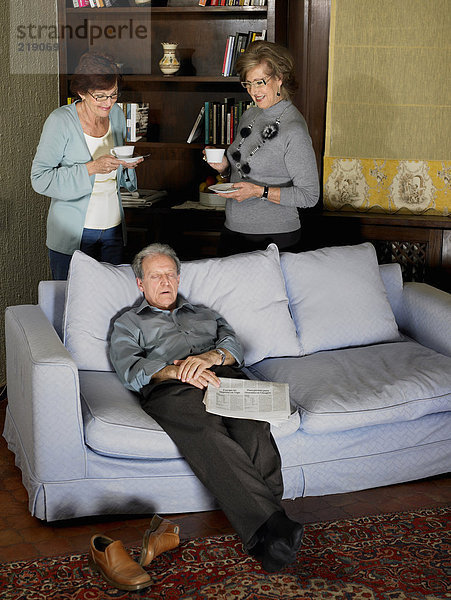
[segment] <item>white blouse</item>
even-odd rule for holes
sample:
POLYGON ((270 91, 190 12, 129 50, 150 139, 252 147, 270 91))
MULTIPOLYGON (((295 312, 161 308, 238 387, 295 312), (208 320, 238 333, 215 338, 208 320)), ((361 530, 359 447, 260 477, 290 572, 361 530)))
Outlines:
MULTIPOLYGON (((116 169, 106 174, 96 174, 95 181, 87 210, 84 227, 92 229, 105 229, 117 226, 121 223, 121 217, 116 183, 117 171, 116 169)), ((91 136, 84 134, 91 156, 95 160, 101 156, 109 154, 114 145, 111 123, 106 134, 100 138, 91 136)))

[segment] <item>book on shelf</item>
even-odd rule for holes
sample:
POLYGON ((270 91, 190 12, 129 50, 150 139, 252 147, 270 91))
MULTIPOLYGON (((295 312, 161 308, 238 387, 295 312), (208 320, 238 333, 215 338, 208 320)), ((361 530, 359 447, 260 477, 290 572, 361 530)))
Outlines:
POLYGON ((262 40, 266 39, 266 29, 259 32, 255 31, 241 32, 236 32, 235 35, 230 35, 227 37, 223 61, 222 75, 226 77, 236 75, 236 62, 240 55, 246 50, 250 43, 258 40, 262 40))
POLYGON ((198 114, 194 124, 190 133, 187 139, 187 143, 191 143, 196 140, 200 137, 203 131, 204 127, 204 118, 205 106, 202 106, 198 114))
POLYGON ((73 6, 75 8, 84 8, 88 7, 95 8, 108 8, 113 6, 115 0, 72 0, 73 6))
POLYGON ((199 6, 266 6, 266 0, 199 0, 198 3, 199 6))
POLYGON ((235 102, 235 98, 224 98, 223 102, 204 101, 203 121, 204 137, 203 141, 207 145, 229 145, 235 139, 239 121, 243 112, 252 105, 252 101, 241 101, 235 102))
POLYGON ((126 121, 126 142, 135 142, 141 139, 146 140, 148 136, 149 118, 149 110, 150 106, 149 103, 117 103, 123 110, 126 121))
POLYGON ((229 48, 231 41, 232 36, 228 36, 226 41, 226 45, 225 49, 223 63, 222 74, 224 77, 226 70, 228 61, 229 53, 230 52, 229 48))
POLYGON ((204 105, 204 141, 205 145, 210 143, 209 139, 210 121, 210 102, 205 100, 204 105))
POLYGON ((223 70, 222 75, 227 77, 231 68, 233 53, 234 55, 235 36, 229 35, 226 42, 226 48, 224 56, 223 66, 223 70))
POLYGON ((232 58, 231 75, 236 75, 236 62, 239 57, 245 50, 248 44, 248 33, 237 32, 235 36, 235 44, 234 53, 232 58))

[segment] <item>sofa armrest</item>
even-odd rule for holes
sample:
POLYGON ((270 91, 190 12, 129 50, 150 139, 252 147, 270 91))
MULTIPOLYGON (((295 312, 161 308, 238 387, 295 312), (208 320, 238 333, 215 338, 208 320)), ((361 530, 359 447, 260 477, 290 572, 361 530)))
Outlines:
POLYGON ((7 307, 5 318, 8 405, 8 412, 18 436, 33 475, 38 481, 53 481, 85 477, 85 449, 79 391, 78 370, 73 360, 39 306, 31 305, 7 307))
POLYGON ((405 333, 424 345, 446 355, 451 357, 451 294, 423 283, 406 282, 403 289, 403 317, 400 325, 405 333))

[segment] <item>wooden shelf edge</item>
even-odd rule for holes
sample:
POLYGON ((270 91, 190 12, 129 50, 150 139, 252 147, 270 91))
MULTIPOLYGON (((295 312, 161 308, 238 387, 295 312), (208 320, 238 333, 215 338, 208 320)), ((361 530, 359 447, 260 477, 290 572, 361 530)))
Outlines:
POLYGON ((315 214, 321 217, 330 218, 360 220, 382 225, 399 223, 404 222, 412 226, 451 229, 451 220, 448 216, 442 215, 428 215, 400 213, 386 213, 355 211, 336 211, 324 210, 315 214))
POLYGON ((183 82, 202 83, 202 82, 209 83, 239 83, 240 79, 236 76, 225 77, 220 75, 193 76, 185 75, 175 75, 171 76, 155 75, 124 75, 122 79, 124 83, 129 82, 131 83, 136 82, 161 82, 170 84, 173 83, 183 82))
POLYGON ((208 15, 221 13, 224 14, 250 13, 267 13, 267 6, 239 6, 221 7, 222 6, 205 7, 135 7, 132 6, 128 7, 94 8, 74 8, 72 7, 66 8, 66 13, 87 14, 97 14, 102 13, 119 14, 123 13, 127 14, 134 13, 138 13, 141 15, 148 14, 149 16, 153 14, 179 14, 208 15))
MULTIPOLYGON (((230 84, 239 83, 240 81, 239 77, 235 76, 231 76, 225 77, 221 75, 213 75, 197 76, 183 75, 165 76, 160 74, 158 75, 123 75, 122 80, 124 84, 128 83, 147 82, 158 82, 171 84, 172 83, 211 83, 230 84)), ((64 77, 70 80, 73 76, 73 74, 60 73, 60 77, 64 77)))
POLYGON ((132 145, 148 148, 163 148, 176 149, 197 150, 205 148, 205 144, 199 143, 189 143, 181 141, 179 142, 151 142, 143 140, 139 140, 135 142, 127 142, 127 144, 134 144, 132 145))

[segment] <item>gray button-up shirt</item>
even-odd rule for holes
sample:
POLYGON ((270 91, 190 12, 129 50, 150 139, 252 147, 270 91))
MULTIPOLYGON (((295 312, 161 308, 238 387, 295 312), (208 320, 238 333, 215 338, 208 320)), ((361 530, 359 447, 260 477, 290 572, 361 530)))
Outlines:
POLYGON ((152 306, 144 299, 140 305, 126 312, 115 321, 111 338, 110 357, 113 365, 120 379, 128 389, 139 392, 141 388, 149 383, 153 375, 177 359, 183 359, 191 355, 197 355, 215 348, 223 348, 231 353, 240 367, 243 363, 243 350, 231 326, 214 310, 200 306, 193 306, 179 294, 176 308, 172 311, 159 309, 152 306))

